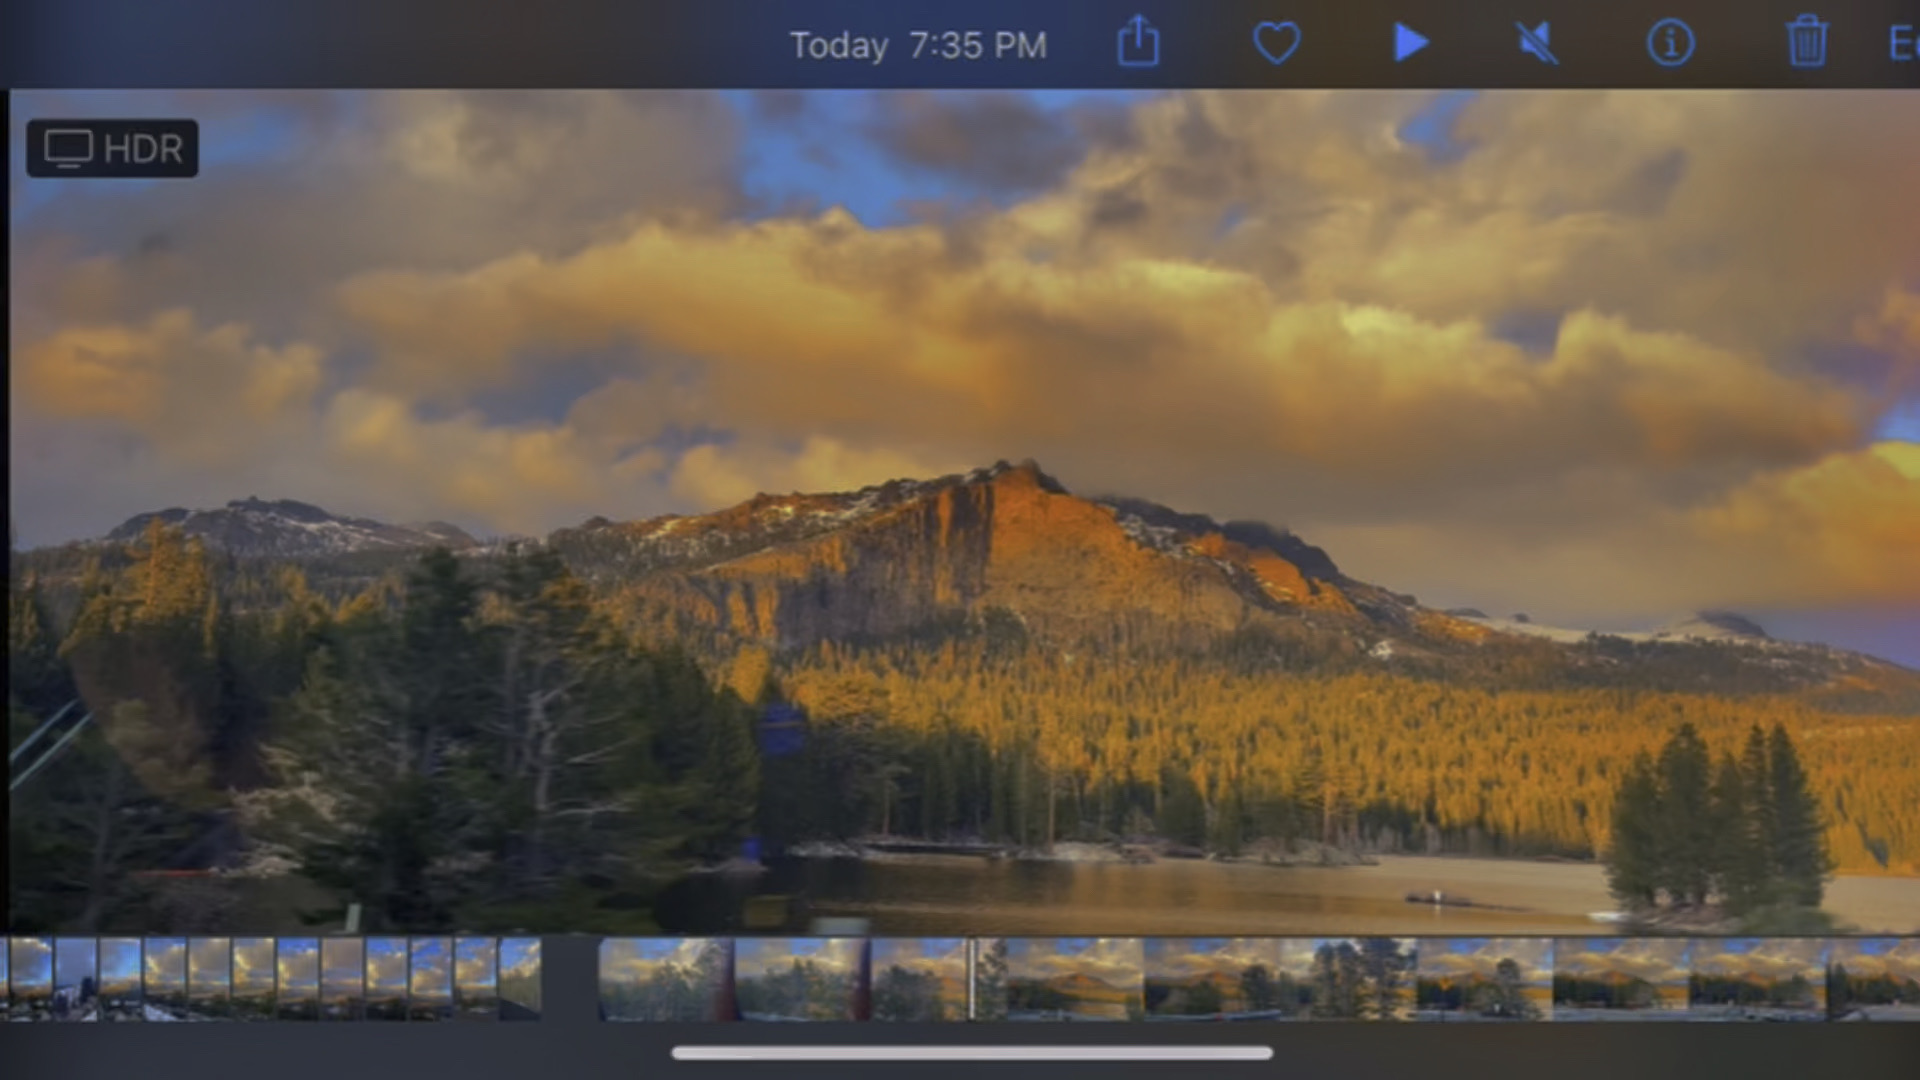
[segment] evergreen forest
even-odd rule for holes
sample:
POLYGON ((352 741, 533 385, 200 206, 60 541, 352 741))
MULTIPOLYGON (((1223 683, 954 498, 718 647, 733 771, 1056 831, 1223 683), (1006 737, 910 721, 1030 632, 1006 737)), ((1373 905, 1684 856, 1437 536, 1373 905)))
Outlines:
POLYGON ((359 576, 322 576, 296 562, 231 558, 155 519, 138 544, 99 550, 57 583, 14 559, 9 614, 9 738, 16 747, 73 701, 92 723, 11 798, 9 903, 20 931, 281 931, 337 924, 347 903, 361 904, 365 930, 648 932, 653 900, 690 871, 805 842, 887 836, 1039 848, 1064 841, 1150 841, 1226 857, 1317 845, 1356 851, 1604 858, 1622 901, 1649 907, 1717 904, 1734 911, 1816 908, 1829 873, 1920 873, 1920 716, 1840 710, 1805 694, 1686 694, 1669 689, 1441 679, 1363 667, 1279 671, 1246 661, 1244 643, 1117 655, 1025 638, 1008 619, 891 641, 824 642, 793 650, 665 633, 544 546, 507 547, 481 557, 434 550, 359 576))

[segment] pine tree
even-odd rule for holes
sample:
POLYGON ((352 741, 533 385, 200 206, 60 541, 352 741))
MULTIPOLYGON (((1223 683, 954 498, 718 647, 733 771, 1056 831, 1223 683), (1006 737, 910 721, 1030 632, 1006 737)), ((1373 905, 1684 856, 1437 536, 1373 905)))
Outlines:
POLYGON ((276 721, 283 735, 269 743, 263 752, 275 785, 243 800, 244 819, 257 839, 291 858, 307 876, 342 893, 346 901, 364 903, 372 928, 431 929, 449 924, 454 898, 432 890, 427 868, 448 851, 449 800, 437 799, 433 779, 421 773, 417 742, 405 705, 367 658, 350 654, 344 663, 325 648, 311 658, 306 679, 276 721))
POLYGON ((1179 843, 1195 847, 1205 845, 1207 838, 1207 822, 1205 806, 1198 788, 1187 774, 1170 770, 1162 783, 1165 791, 1164 808, 1159 826, 1162 835, 1179 843))
POLYGON ((753 828, 757 812, 761 773, 759 757, 753 734, 753 712, 730 688, 717 695, 709 719, 710 736, 706 756, 697 773, 701 789, 699 804, 704 807, 710 826, 700 855, 713 858, 732 853, 753 828))
POLYGON ((1518 962, 1510 957, 1500 959, 1496 966, 1490 1011, 1492 1015, 1510 1019, 1529 1020, 1538 1019, 1540 1009, 1526 997, 1524 975, 1518 962))
MULTIPOLYGON (((61 757, 10 798, 8 837, 10 923, 16 931, 57 929, 87 932, 134 919, 153 932, 174 929, 162 916, 142 909, 148 896, 129 871, 153 866, 175 854, 191 837, 192 819, 175 805, 146 789, 126 763, 125 753, 158 752, 159 734, 145 720, 142 702, 122 702, 116 709, 117 742, 109 744, 96 729, 84 730, 61 757)), ((17 745, 41 720, 16 706, 10 710, 10 745, 17 745)))
POLYGON ((1616 898, 1629 907, 1650 907, 1657 901, 1661 880, 1660 789, 1652 758, 1643 751, 1632 760, 1615 796, 1611 824, 1611 845, 1606 857, 1610 890, 1616 898))
POLYGON ((13 582, 10 590, 8 627, 9 645, 8 681, 10 698, 35 714, 50 714, 72 699, 74 691, 57 651, 57 645, 37 580, 30 574, 24 580, 13 582))
POLYGON ((997 938, 987 941, 975 941, 972 947, 976 949, 973 979, 974 984, 973 1019, 979 1021, 1006 1020, 1008 1013, 1008 946, 1005 938, 997 938))
POLYGON ((1367 1015, 1368 1001, 1360 953, 1350 941, 1327 942, 1316 949, 1311 976, 1313 995, 1312 1015, 1316 1018, 1337 1019, 1361 1019, 1367 1015))
POLYGON ((490 808, 502 796, 502 785, 487 782, 490 764, 476 742, 495 686, 478 624, 479 589, 449 552, 437 550, 424 555, 406 581, 397 618, 372 607, 356 613, 333 631, 334 644, 312 653, 301 687, 285 704, 262 756, 275 785, 243 800, 246 820, 260 838, 296 861, 312 878, 365 905, 368 922, 378 929, 446 927, 487 876, 477 872, 496 856, 481 840, 496 819, 490 808))
POLYGON ((1265 964, 1255 963, 1244 969, 1240 977, 1241 993, 1248 1010, 1254 1012, 1266 1012, 1280 1007, 1278 989, 1271 970, 1265 964))
POLYGON ((1709 793, 1711 762, 1706 745, 1690 722, 1681 725, 1661 752, 1658 764, 1660 788, 1658 825, 1660 832, 1657 878, 1662 889, 1676 904, 1703 905, 1711 892, 1715 842, 1709 793))
POLYGON ((1729 911, 1739 914, 1760 904, 1767 885, 1767 864, 1762 846, 1764 841, 1752 817, 1753 802, 1748 793, 1748 785, 1741 764, 1730 754, 1723 754, 1718 766, 1711 795, 1714 834, 1718 840, 1714 848, 1716 887, 1729 911))
POLYGON ((1393 938, 1372 937, 1362 939, 1360 948, 1361 966, 1366 986, 1365 1013, 1376 1019, 1393 1019, 1398 1017, 1403 1006, 1408 977, 1414 965, 1414 955, 1393 938))
POLYGON ((204 548, 155 518, 132 553, 132 561, 117 578, 97 569, 89 573, 88 595, 60 649, 79 695, 111 741, 120 742, 115 720, 123 703, 140 703, 142 721, 161 732, 159 757, 128 755, 126 759, 148 790, 201 808, 219 801, 209 784, 214 774, 211 747, 220 716, 216 664, 207 656, 204 619, 214 596, 204 548))
POLYGON ((479 608, 479 585, 463 573, 459 559, 442 547, 425 554, 407 580, 400 624, 399 657, 404 699, 411 723, 405 753, 418 759, 415 766, 424 776, 439 772, 450 741, 465 733, 483 712, 493 685, 477 675, 485 670, 476 618, 479 608))
POLYGON ((1826 845, 1818 807, 1809 789, 1806 775, 1784 726, 1776 725, 1768 738, 1769 788, 1772 834, 1771 851, 1780 897, 1784 902, 1807 908, 1819 908, 1824 890, 1824 882, 1833 867, 1826 845))

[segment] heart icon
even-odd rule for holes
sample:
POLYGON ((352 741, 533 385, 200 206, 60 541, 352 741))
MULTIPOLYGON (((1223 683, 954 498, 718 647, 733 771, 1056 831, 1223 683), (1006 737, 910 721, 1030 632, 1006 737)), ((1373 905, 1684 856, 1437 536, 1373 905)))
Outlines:
POLYGON ((1302 33, 1298 25, 1292 21, 1279 22, 1263 21, 1254 26, 1253 37, 1256 50, 1271 64, 1277 66, 1286 62, 1300 46, 1302 33))

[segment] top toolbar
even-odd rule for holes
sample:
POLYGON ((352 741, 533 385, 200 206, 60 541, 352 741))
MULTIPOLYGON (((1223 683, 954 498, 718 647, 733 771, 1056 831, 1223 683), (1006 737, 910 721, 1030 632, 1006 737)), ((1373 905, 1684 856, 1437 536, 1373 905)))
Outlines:
POLYGON ((1137 0, 717 0, 679 5, 616 0, 289 0, 20 0, 7 8, 0 58, 10 88, 527 86, 667 88, 973 87, 1076 88, 1920 87, 1920 0, 1137 0))

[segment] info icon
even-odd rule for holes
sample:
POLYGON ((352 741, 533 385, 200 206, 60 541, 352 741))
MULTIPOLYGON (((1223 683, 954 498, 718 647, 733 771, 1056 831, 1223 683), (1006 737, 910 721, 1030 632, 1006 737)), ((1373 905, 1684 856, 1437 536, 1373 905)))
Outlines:
POLYGON ((1689 24, 1679 18, 1663 18, 1654 24, 1647 37, 1647 50, 1653 61, 1663 67, 1675 68, 1686 65, 1693 57, 1697 44, 1696 36, 1689 24))

